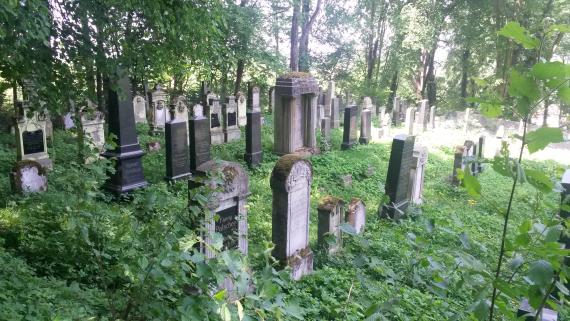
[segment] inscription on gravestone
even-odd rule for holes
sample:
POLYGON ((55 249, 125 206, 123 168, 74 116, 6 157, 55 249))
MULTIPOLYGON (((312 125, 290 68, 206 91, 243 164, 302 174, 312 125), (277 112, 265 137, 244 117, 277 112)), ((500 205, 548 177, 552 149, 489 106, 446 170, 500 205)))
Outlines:
POLYGON ((308 220, 307 216, 309 212, 308 205, 309 207, 308 189, 307 187, 303 187, 290 193, 290 199, 295 200, 291 205, 290 227, 289 228, 294 236, 289 238, 289 249, 287 254, 290 255, 298 250, 303 249, 307 246, 308 242, 306 238, 307 236, 307 224, 308 220))
POLYGON ((211 114, 211 128, 216 128, 220 127, 221 124, 219 118, 218 114, 211 114))
POLYGON ((235 126, 237 122, 236 119, 236 112, 230 112, 232 113, 228 113, 228 126, 235 126))
POLYGON ((188 139, 186 127, 186 122, 171 122, 166 124, 166 155, 167 165, 166 170, 167 179, 175 179, 180 178, 189 174, 190 166, 190 160, 188 146, 188 139))
POLYGON ((239 212, 237 206, 233 206, 216 213, 218 215, 218 219, 215 223, 215 232, 220 233, 223 237, 223 248, 227 250, 228 249, 234 249, 238 248, 238 231, 239 225, 238 218, 239 212))
POLYGON ((27 131, 23 132, 22 137, 23 139, 24 155, 37 153, 44 152, 44 142, 43 131, 41 129, 31 132, 27 131))

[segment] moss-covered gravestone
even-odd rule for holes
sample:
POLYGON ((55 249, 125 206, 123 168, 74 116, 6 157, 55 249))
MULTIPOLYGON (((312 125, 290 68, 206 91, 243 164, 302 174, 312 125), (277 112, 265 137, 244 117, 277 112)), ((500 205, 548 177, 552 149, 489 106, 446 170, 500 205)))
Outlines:
POLYGON ((12 190, 16 193, 27 194, 32 193, 45 192, 47 189, 47 176, 46 169, 38 162, 30 160, 23 160, 17 162, 14 166, 10 174, 12 190))
POLYGON ((340 226, 343 222, 344 202, 343 200, 332 196, 326 196, 319 202, 318 209, 318 242, 319 246, 325 249, 329 255, 339 251, 342 247, 342 236, 340 226))

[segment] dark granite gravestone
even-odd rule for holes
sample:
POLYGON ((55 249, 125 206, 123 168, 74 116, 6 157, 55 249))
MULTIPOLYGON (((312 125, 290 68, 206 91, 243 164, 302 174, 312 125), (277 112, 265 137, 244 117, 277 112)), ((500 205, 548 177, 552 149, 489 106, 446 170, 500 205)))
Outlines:
POLYGON ((219 115, 217 114, 212 114, 211 117, 211 128, 217 128, 221 126, 221 123, 219 119, 219 115))
POLYGON ((413 153, 415 137, 401 134, 394 137, 392 145, 385 188, 385 193, 389 198, 389 203, 383 205, 379 211, 380 217, 384 218, 389 217, 393 219, 398 219, 403 216, 409 204, 408 192, 409 186, 411 164, 413 160, 413 153))
POLYGON ((102 155, 107 158, 115 160, 115 172, 109 176, 103 187, 108 190, 118 194, 122 194, 147 185, 146 181, 143 174, 142 161, 141 159, 144 154, 140 147, 137 135, 132 103, 131 86, 130 80, 127 74, 123 73, 117 81, 117 86, 120 92, 110 89, 108 93, 108 124, 109 132, 117 137, 116 146, 114 149, 105 151, 102 155))
POLYGON ((171 111, 171 121, 167 122, 165 126, 166 161, 166 179, 172 181, 187 178, 191 175, 190 170, 190 159, 188 143, 187 122, 182 119, 175 118, 175 113, 171 111))
POLYGON ((343 142, 341 145, 341 150, 346 150, 352 148, 357 142, 358 137, 357 136, 357 105, 350 105, 345 108, 344 116, 343 133, 343 142))
POLYGON ((210 151, 210 131, 208 118, 204 116, 204 110, 202 105, 198 104, 193 107, 193 116, 189 121, 189 127, 190 131, 189 135, 190 139, 190 169, 192 173, 196 172, 199 166, 211 160, 210 151))
POLYGON ((238 123, 237 122, 236 112, 231 112, 227 114, 228 118, 228 126, 234 126, 238 123))
POLYGON ((244 158, 249 167, 256 167, 263 161, 263 155, 261 141, 261 112, 259 102, 259 87, 255 87, 250 83, 248 83, 247 113, 246 115, 247 119, 246 130, 246 151, 244 158))
POLYGON ((43 130, 39 129, 35 131, 25 131, 22 133, 23 149, 25 155, 44 152, 44 135, 43 130))
POLYGON ((477 164, 477 171, 478 173, 482 173, 484 169, 483 164, 481 161, 485 156, 483 155, 485 155, 484 150, 485 152, 485 136, 480 136, 478 141, 477 156, 478 159, 477 164))

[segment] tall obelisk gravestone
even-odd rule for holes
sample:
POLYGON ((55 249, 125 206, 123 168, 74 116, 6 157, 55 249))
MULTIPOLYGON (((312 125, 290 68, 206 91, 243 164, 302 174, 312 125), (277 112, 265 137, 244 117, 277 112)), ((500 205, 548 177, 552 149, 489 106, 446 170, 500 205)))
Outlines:
POLYGON ((389 198, 389 203, 382 206, 380 213, 380 217, 389 217, 393 219, 398 219, 403 216, 409 204, 408 192, 409 186, 411 163, 413 159, 413 153, 415 137, 401 134, 394 137, 392 145, 385 188, 385 193, 389 198))
POLYGON ((247 108, 246 119, 247 117, 246 134, 246 151, 244 158, 249 167, 256 167, 263 161, 263 155, 261 143, 261 112, 259 102, 259 87, 255 87, 250 83, 248 83, 247 108))
POLYGON ((108 91, 108 116, 109 132, 117 137, 116 147, 103 153, 102 156, 115 160, 115 172, 109 176, 103 187, 107 190, 118 194, 122 194, 148 185, 143 175, 142 160, 144 153, 141 149, 139 144, 134 117, 130 80, 127 74, 123 72, 117 82, 117 86, 119 89, 119 93, 111 89, 108 91))

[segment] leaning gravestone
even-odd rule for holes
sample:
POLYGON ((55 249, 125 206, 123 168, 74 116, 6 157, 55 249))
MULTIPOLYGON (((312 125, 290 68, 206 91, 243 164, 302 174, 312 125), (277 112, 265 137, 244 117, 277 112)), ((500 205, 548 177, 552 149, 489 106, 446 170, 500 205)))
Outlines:
POLYGON ((360 134, 359 143, 362 144, 367 144, 370 142, 371 138, 371 111, 369 107, 372 105, 366 104, 363 107, 362 114, 361 112, 360 134))
POLYGON ((310 187, 312 180, 312 167, 310 162, 293 153, 281 157, 277 162, 272 173, 270 183, 273 193, 272 220, 272 241, 275 245, 272 255, 283 265, 291 266, 293 279, 298 280, 304 275, 311 273, 313 268, 313 254, 309 246, 310 187))
POLYGON ((222 115, 222 108, 220 104, 218 99, 213 98, 209 99, 210 103, 210 126, 211 144, 216 145, 223 144, 225 140, 224 136, 223 125, 222 127, 223 122, 222 115))
POLYGON ((171 105, 171 121, 167 122, 165 126, 166 163, 166 180, 170 181, 174 181, 189 178, 190 174, 190 163, 188 141, 188 126, 186 120, 177 118, 177 113, 174 109, 178 109, 177 105, 171 105))
MULTIPOLYGON (((118 92, 113 89, 109 89, 108 98, 107 102, 108 106, 109 124, 108 128, 110 133, 116 137, 116 148, 105 151, 102 155, 107 158, 115 160, 114 164, 115 172, 109 176, 103 187, 107 190, 118 194, 122 194, 148 185, 143 175, 142 160, 144 153, 141 149, 139 144, 133 110, 131 92, 131 84, 127 74, 122 74, 117 81, 116 87, 121 91, 118 92)), ((109 88, 115 88, 114 85, 109 88)))
POLYGON ((223 115, 223 119, 224 125, 223 124, 224 141, 229 142, 239 140, 241 136, 241 132, 238 126, 238 106, 236 102, 236 97, 232 96, 228 96, 222 110, 223 115))
POLYGON ((343 220, 344 201, 338 198, 330 196, 325 196, 320 202, 318 206, 318 242, 319 246, 325 249, 329 255, 339 251, 342 247, 342 236, 340 226, 343 220), (335 238, 333 242, 328 241, 329 237, 335 238))
POLYGON ((412 204, 418 205, 423 203, 423 189, 425 172, 425 168, 427 164, 428 156, 428 151, 426 147, 420 146, 415 147, 413 153, 413 160, 411 164, 410 179, 410 200, 412 204))
POLYGON ((190 169, 192 173, 197 172, 199 167, 203 164, 211 160, 210 149, 210 124, 208 118, 204 116, 204 109, 202 105, 196 104, 193 108, 193 117, 189 120, 190 154, 190 169))
POLYGON ((341 145, 341 150, 346 150, 351 148, 357 144, 357 119, 356 115, 357 111, 357 105, 350 105, 345 108, 344 116, 343 135, 343 141, 341 145))
POLYGON ((45 192, 47 189, 47 176, 45 168, 38 162, 30 160, 24 160, 16 162, 10 174, 10 177, 12 189, 15 193, 28 194, 32 193, 45 192))
POLYGON ((237 104, 238 118, 238 125, 241 127, 246 126, 247 122, 247 113, 246 98, 244 94, 240 92, 239 91, 236 97, 237 104))
POLYGON ((353 198, 348 205, 345 216, 345 221, 354 227, 357 234, 359 234, 363 232, 366 221, 366 209, 364 204, 361 199, 353 198))
POLYGON ((140 95, 138 95, 133 98, 133 108, 135 120, 136 123, 147 123, 146 112, 146 102, 144 97, 140 95))
POLYGON ((259 87, 254 86, 250 83, 248 83, 248 98, 247 102, 248 108, 246 116, 247 120, 246 129, 246 151, 244 158, 249 167, 256 167, 262 162, 263 158, 261 139, 261 113, 259 97, 259 87))
POLYGON ((385 193, 389 198, 389 203, 382 206, 379 210, 380 217, 384 218, 388 217, 394 219, 398 219, 404 216, 406 210, 409 204, 408 192, 410 176, 410 170, 413 157, 413 153, 415 137, 402 134, 395 136, 392 143, 391 151, 385 187, 385 193))

